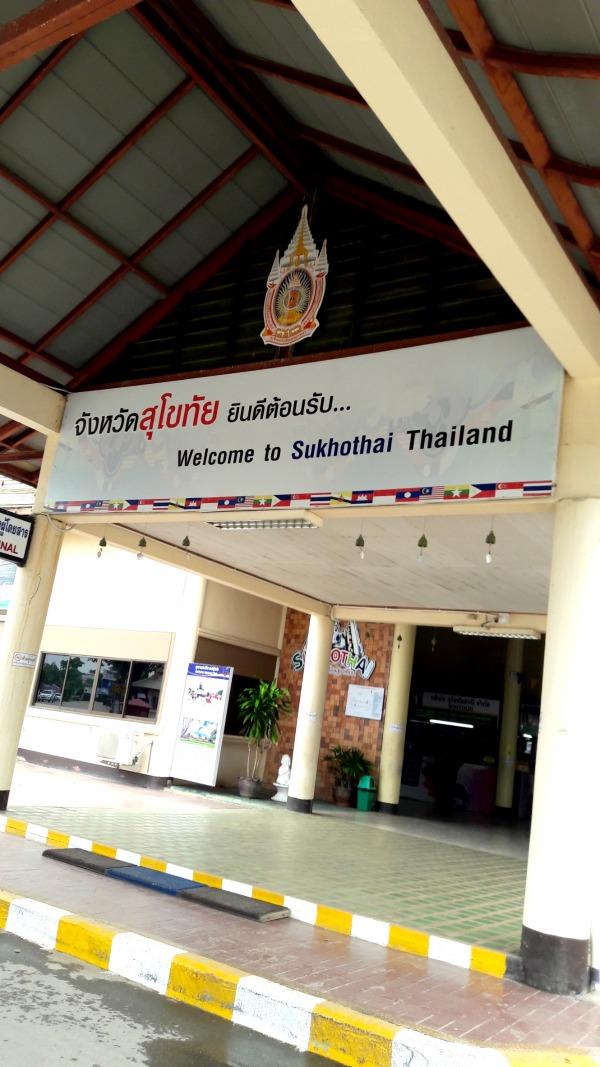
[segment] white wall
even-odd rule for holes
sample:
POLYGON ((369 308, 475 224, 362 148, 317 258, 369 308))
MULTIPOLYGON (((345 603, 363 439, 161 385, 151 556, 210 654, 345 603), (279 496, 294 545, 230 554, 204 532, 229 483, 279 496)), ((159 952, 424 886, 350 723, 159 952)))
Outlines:
MULTIPOLYGON (((107 546, 98 560, 98 543, 89 537, 72 532, 65 535, 44 632, 41 651, 165 662, 169 671, 178 626, 184 617, 190 627, 190 605, 186 603, 186 572, 107 546)), ((89 763, 98 763, 102 734, 136 735, 135 747, 144 753, 132 770, 165 774, 159 754, 169 742, 167 733, 173 737, 178 723, 177 708, 162 706, 167 698, 172 701, 178 685, 168 685, 166 675, 156 724, 60 711, 55 708, 30 706, 26 715, 19 747, 89 763)), ((285 608, 209 581, 199 631, 212 638, 277 655, 281 646, 285 608)), ((245 743, 236 738, 225 742, 219 781, 233 783, 245 766, 245 743)), ((32 684, 38 676, 33 671, 32 684)))

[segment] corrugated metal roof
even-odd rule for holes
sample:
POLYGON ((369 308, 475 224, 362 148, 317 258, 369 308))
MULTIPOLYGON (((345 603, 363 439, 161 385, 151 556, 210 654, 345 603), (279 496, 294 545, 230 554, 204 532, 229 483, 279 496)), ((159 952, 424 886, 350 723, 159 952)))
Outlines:
POLYGON ((529 0, 503 0, 502 4, 494 0, 479 0, 479 5, 495 37, 504 44, 544 51, 568 52, 588 54, 600 52, 600 7, 596 0, 529 0))
POLYGON ((281 175, 264 158, 257 158, 245 167, 239 174, 163 241, 157 249, 143 260, 143 265, 167 283, 172 284, 191 270, 195 264, 219 246, 240 225, 271 199, 286 185, 281 175))
POLYGON ((239 49, 317 74, 350 84, 344 73, 304 20, 296 12, 257 3, 253 0, 194 0, 197 6, 220 31, 229 42, 239 49))
POLYGON ((157 295, 155 290, 134 275, 129 275, 117 284, 105 294, 71 326, 55 339, 48 347, 50 352, 69 362, 75 367, 81 367, 89 358, 91 353, 95 352, 156 301, 157 295))

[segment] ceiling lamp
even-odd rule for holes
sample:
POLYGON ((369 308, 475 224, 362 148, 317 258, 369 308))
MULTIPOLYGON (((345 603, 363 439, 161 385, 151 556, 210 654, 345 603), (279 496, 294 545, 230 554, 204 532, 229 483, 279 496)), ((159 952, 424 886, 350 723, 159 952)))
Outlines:
POLYGON ((485 539, 486 549, 485 560, 486 564, 492 564, 492 546, 496 544, 496 537, 492 528, 487 535, 485 539))
POLYGON ((107 547, 107 541, 104 535, 99 541, 98 545, 99 545, 97 553, 97 558, 100 559, 104 548, 107 547))
POLYGON ((533 629, 526 628, 514 629, 506 627, 491 625, 486 625, 479 627, 463 627, 457 626, 453 627, 453 632, 466 636, 480 636, 521 639, 526 640, 541 640, 541 633, 533 629))
POLYGON ((285 514, 271 512, 258 517, 255 512, 237 513, 235 518, 226 518, 219 514, 206 516, 205 522, 212 527, 223 530, 241 530, 245 531, 260 530, 269 530, 314 529, 322 527, 322 518, 300 508, 285 514))
POLYGON ((359 555, 361 560, 364 560, 365 556, 365 541, 362 532, 361 532, 356 539, 355 543, 355 547, 359 549, 359 555))
POLYGON ((138 543, 138 548, 137 559, 140 560, 143 558, 143 551, 147 544, 145 537, 141 537, 138 543))
POLYGON ((424 556, 424 549, 428 549, 428 541, 424 531, 417 543, 418 550, 417 555, 417 562, 422 564, 424 556))
POLYGON ((189 548, 191 543, 188 535, 187 535, 183 538, 182 543, 182 547, 187 548, 185 549, 189 548))

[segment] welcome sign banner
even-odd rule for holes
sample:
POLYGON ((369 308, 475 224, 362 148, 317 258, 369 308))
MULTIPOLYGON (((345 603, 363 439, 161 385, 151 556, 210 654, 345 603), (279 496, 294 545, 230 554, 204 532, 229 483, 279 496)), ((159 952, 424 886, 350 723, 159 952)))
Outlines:
POLYGON ((398 504, 414 501, 478 499, 552 494, 554 480, 563 377, 563 370, 533 329, 527 328, 454 341, 282 367, 75 394, 69 398, 45 507, 56 512, 89 511, 215 510, 239 508, 398 504))

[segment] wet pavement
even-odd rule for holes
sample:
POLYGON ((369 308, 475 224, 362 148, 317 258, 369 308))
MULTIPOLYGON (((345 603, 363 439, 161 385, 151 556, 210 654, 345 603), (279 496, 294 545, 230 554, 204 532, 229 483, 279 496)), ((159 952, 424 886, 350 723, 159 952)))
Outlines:
POLYGON ((318 1067, 328 1062, 315 1055, 296 1053, 290 1048, 216 1018, 134 986, 128 982, 53 952, 46 952, 5 932, 0 937, 0 987, 2 994, 0 1037, 0 1062, 3 1067, 22 1067, 35 1061, 37 1067, 84 1065, 88 1067, 259 1067, 318 1067))

